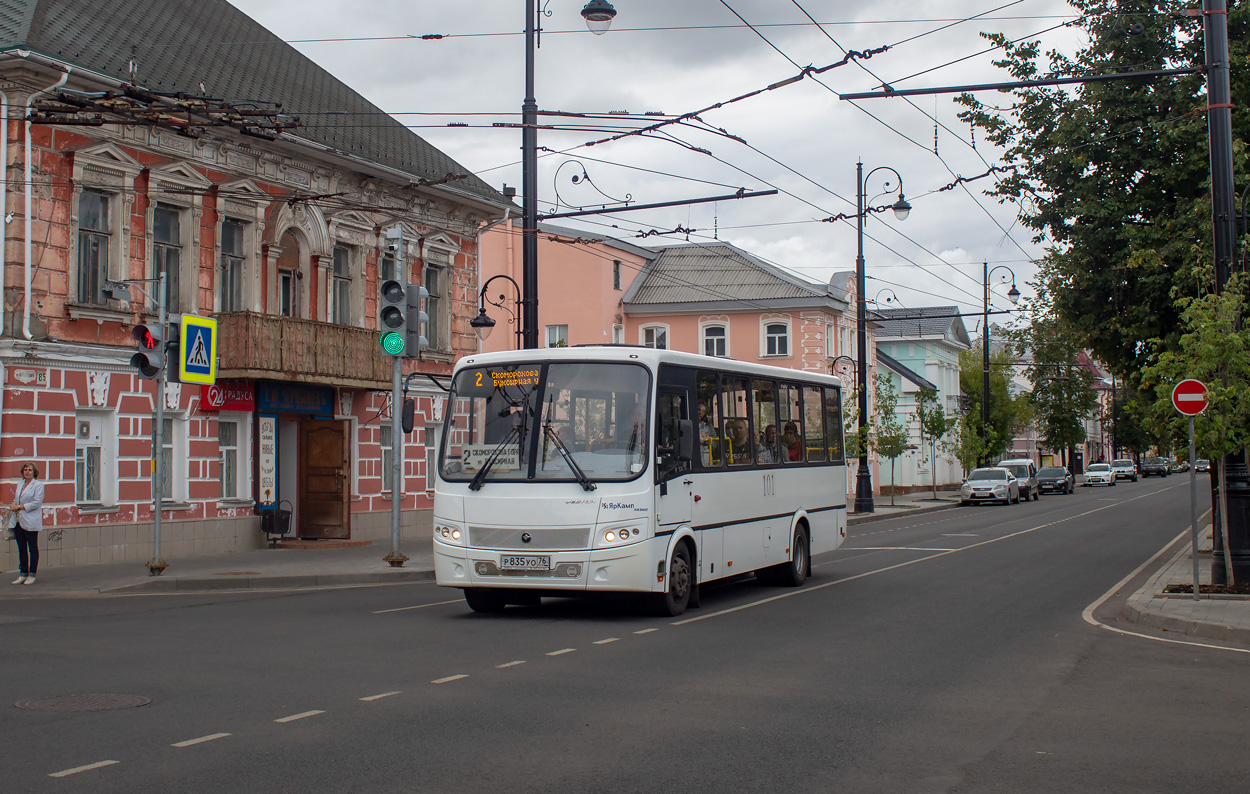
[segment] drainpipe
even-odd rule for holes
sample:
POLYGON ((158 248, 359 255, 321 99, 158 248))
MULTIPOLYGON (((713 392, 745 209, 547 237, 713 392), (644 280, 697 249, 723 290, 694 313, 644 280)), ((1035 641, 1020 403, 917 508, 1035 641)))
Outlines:
MULTIPOLYGON (((0 140, 0 144, 3 148, 0 152, 0 215, 4 216, 0 220, 0 337, 3 336, 5 320, 4 285, 3 273, 6 266, 4 241, 8 224, 3 220, 7 218, 7 141, 9 108, 7 94, 0 90, 0 140)), ((2 390, 0 392, 0 416, 2 416, 2 390)), ((3 376, 3 366, 0 364, 0 376, 3 376)), ((3 386, 3 380, 0 378, 0 391, 3 386)))
POLYGON ((63 67, 64 71, 56 83, 29 95, 26 100, 24 116, 25 124, 25 199, 24 270, 25 290, 23 335, 28 340, 34 339, 30 329, 31 317, 32 287, 32 187, 32 164, 31 123, 28 119, 32 102, 38 97, 64 85, 67 81, 70 73, 70 67, 63 67))

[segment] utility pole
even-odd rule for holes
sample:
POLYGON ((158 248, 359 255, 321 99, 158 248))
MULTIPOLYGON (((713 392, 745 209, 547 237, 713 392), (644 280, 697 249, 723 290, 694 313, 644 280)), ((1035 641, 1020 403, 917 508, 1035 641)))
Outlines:
MULTIPOLYGON (((163 486, 164 482, 163 420, 166 385, 168 380, 169 357, 166 356, 157 378, 154 421, 152 432, 153 468, 151 479, 154 515, 154 557, 147 565, 151 575, 159 575, 169 566, 163 559, 161 551, 163 486)), ((158 327, 167 333, 167 306, 168 302, 167 287, 168 283, 166 271, 162 268, 158 284, 158 327)), ((163 338, 161 344, 165 344, 163 338)))
MULTIPOLYGON (((1236 243, 1235 196, 1231 120, 1231 98, 1226 0, 1203 0, 1205 62, 1207 78, 1208 118, 1216 291, 1221 292, 1228 281, 1236 243)), ((1224 488, 1227 501, 1228 554, 1233 570, 1228 572, 1224 562, 1223 541, 1218 526, 1213 533, 1215 548, 1212 559, 1211 580, 1214 585, 1246 581, 1250 575, 1250 472, 1244 451, 1224 456, 1219 487, 1224 488)))

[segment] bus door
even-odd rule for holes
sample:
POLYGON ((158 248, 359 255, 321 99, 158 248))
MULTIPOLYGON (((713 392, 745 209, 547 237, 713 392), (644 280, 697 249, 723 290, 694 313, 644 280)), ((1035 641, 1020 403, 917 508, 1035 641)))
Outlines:
POLYGON ((667 527, 689 523, 691 519, 693 480, 691 476, 694 444, 694 428, 690 418, 689 400, 685 389, 660 387, 655 415, 657 516, 659 525, 667 527))

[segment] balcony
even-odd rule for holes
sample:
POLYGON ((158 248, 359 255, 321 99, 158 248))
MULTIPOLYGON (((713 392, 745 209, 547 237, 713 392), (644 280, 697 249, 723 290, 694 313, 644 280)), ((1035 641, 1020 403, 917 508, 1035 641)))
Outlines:
POLYGON ((219 379, 262 379, 322 385, 375 389, 389 389, 391 384, 391 359, 382 352, 374 330, 267 314, 238 312, 218 314, 219 379))

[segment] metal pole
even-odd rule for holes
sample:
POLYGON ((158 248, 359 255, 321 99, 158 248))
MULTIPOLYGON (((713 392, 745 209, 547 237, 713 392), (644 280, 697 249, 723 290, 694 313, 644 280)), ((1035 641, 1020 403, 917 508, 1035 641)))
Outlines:
POLYGON ((861 160, 857 165, 857 253, 856 264, 858 373, 858 430, 860 445, 856 484, 855 513, 873 513, 875 509, 872 492, 871 474, 868 463, 866 444, 868 422, 867 343, 865 284, 865 263, 863 248, 864 207, 865 203, 863 165, 861 160))
POLYGON ((1196 450, 1194 428, 1194 418, 1191 414, 1188 418, 1189 444, 1190 494, 1191 510, 1191 537, 1193 568, 1193 595, 1195 601, 1199 600, 1199 542, 1197 492, 1197 483, 1195 467, 1196 461, 1196 450))
POLYGON ((982 325, 983 343, 983 389, 982 412, 982 433, 983 449, 979 459, 981 463, 987 462, 990 414, 989 407, 990 379, 989 375, 990 355, 988 316, 989 310, 989 282, 988 263, 986 260, 983 264, 983 321, 982 325))
POLYGON ((392 359, 392 454, 391 551, 386 560, 400 560, 399 566, 405 558, 400 554, 401 511, 401 503, 404 490, 402 477, 404 454, 404 438, 402 426, 402 358, 395 355, 392 359))
MULTIPOLYGON (((153 558, 148 564, 150 575, 160 575, 167 566, 162 557, 161 548, 164 451, 163 450, 163 427, 165 392, 168 368, 172 363, 167 355, 168 351, 164 346, 161 352, 164 364, 157 377, 154 420, 152 432, 153 459, 153 469, 151 477, 151 485, 153 500, 154 541, 153 558)), ((167 319, 167 274, 163 269, 159 276, 158 289, 158 326, 161 330, 163 347, 168 338, 167 319)))
POLYGON ((522 111, 522 139, 523 244, 522 248, 523 262, 523 319, 522 324, 524 347, 530 349, 538 348, 538 272, 537 217, 537 107, 535 95, 535 54, 536 0, 526 0, 526 22, 525 95, 522 111))

